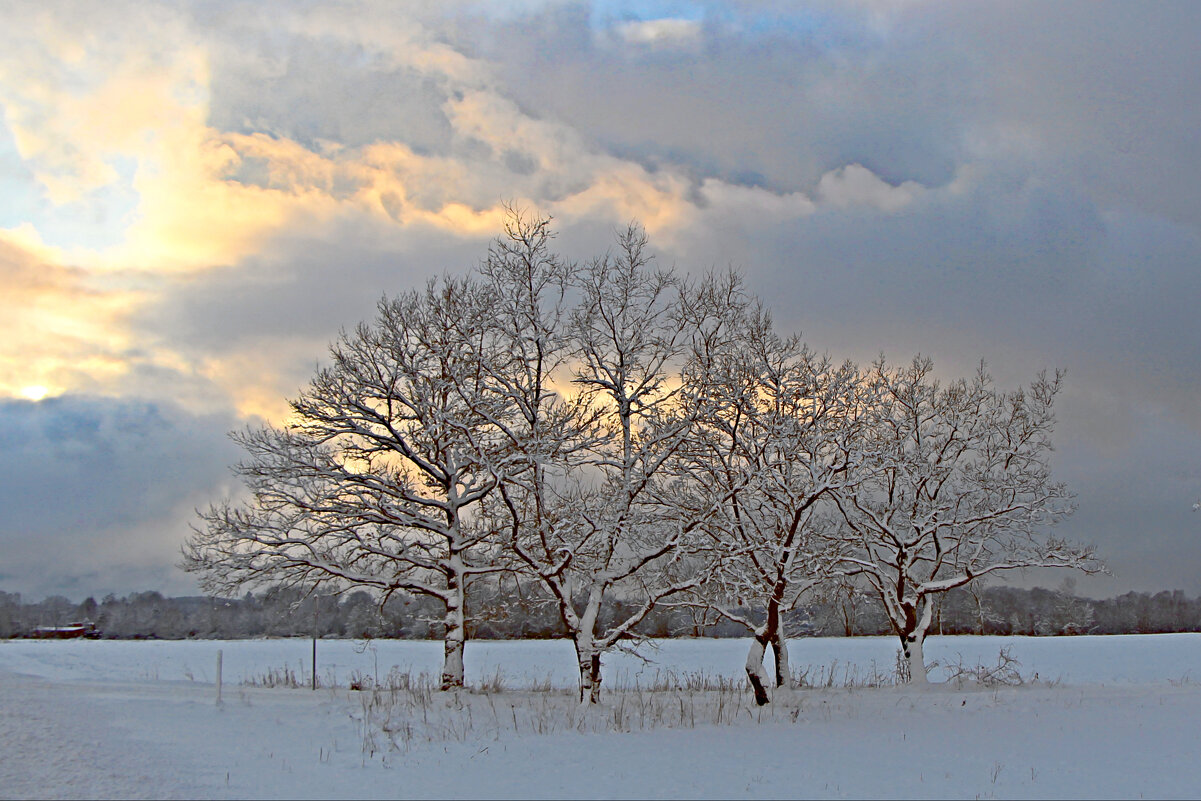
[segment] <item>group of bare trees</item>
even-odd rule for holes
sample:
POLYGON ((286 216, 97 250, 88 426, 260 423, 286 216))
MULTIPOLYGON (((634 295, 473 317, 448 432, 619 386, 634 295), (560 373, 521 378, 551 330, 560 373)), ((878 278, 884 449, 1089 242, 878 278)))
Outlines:
POLYGON ((212 593, 232 594, 254 583, 322 589, 369 588, 383 604, 397 591, 428 596, 445 608, 443 688, 462 686, 468 585, 483 576, 507 571, 541 584, 576 649, 582 701, 599 698, 602 659, 657 607, 686 604, 745 627, 753 640, 746 670, 759 703, 788 678, 784 616, 808 595, 857 586, 881 600, 917 680, 925 680, 922 651, 936 595, 997 572, 1041 565, 1099 569, 1091 548, 1071 545, 1047 533, 1071 509, 1069 493, 1049 475, 1053 406, 1061 378, 1041 375, 1024 390, 1001 392, 984 372, 943 385, 923 357, 905 365, 836 363, 775 330, 769 315, 734 273, 691 279, 656 266, 639 225, 621 232, 612 251, 585 264, 554 253, 550 221, 513 214, 478 270, 379 302, 377 319, 342 334, 285 423, 236 434, 247 455, 238 468, 248 497, 210 507, 185 547, 184 563, 212 593), (765 675, 766 649, 775 654, 776 676, 765 675), (621 597, 623 615, 601 617, 621 597))

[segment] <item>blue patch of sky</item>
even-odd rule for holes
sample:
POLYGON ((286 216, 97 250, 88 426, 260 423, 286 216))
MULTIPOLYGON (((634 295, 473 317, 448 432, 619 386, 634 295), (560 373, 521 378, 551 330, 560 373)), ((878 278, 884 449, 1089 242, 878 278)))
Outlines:
POLYGON ((799 8, 784 12, 758 11, 740 14, 737 19, 738 28, 747 36, 771 36, 804 40, 825 49, 865 47, 875 43, 877 37, 871 33, 862 18, 848 14, 839 15, 826 11, 799 8))
POLYGON ((13 228, 23 222, 32 222, 31 216, 40 194, 35 179, 18 152, 10 129, 0 116, 0 227, 13 228))
POLYGON ((694 21, 700 21, 706 18, 706 5, 684 0, 593 0, 590 12, 590 24, 595 29, 604 29, 616 24, 632 21, 643 21, 669 18, 694 21))
POLYGON ((116 170, 118 177, 116 181, 87 193, 78 200, 60 206, 51 202, 33 172, 17 150, 11 131, 6 124, 0 121, 0 228, 14 228, 26 223, 33 225, 46 244, 65 248, 78 247, 101 249, 118 244, 124 239, 124 231, 135 213, 140 198, 132 185, 138 161, 128 158, 112 158, 106 162, 116 170))
MULTIPOLYGON (((727 35, 750 38, 778 38, 800 40, 824 49, 869 48, 879 42, 879 35, 869 27, 865 8, 832 4, 812 5, 798 2, 756 3, 734 3, 723 0, 592 0, 587 2, 589 26, 595 31, 605 31, 623 23, 667 19, 684 20, 701 23, 727 35)), ((545 13, 548 9, 564 5, 577 5, 570 0, 508 0, 504 2, 479 0, 465 5, 447 4, 445 14, 509 21, 545 13)))
POLYGON ((126 157, 114 157, 105 160, 114 169, 119 177, 114 182, 87 193, 79 201, 60 207, 51 207, 47 220, 46 241, 56 244, 51 238, 61 235, 77 246, 98 249, 118 244, 124 240, 125 230, 134 220, 141 197, 133 187, 133 182, 138 166, 137 159, 126 157))
POLYGON ((827 48, 855 47, 869 45, 876 39, 867 26, 861 12, 849 7, 842 13, 826 8, 807 7, 802 4, 759 6, 753 4, 739 5, 717 2, 698 2, 686 0, 592 0, 589 24, 596 30, 602 30, 624 22, 663 19, 679 19, 715 25, 731 33, 751 38, 776 37, 799 39, 827 48))

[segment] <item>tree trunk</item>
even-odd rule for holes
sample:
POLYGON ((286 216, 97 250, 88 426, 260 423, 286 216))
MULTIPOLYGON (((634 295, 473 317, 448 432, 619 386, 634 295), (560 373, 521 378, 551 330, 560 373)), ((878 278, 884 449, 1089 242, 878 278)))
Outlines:
POLYGON ((902 653, 908 668, 908 682, 917 685, 927 685, 928 681, 923 652, 923 643, 933 621, 933 606, 931 598, 928 594, 914 602, 903 600, 895 605, 904 616, 901 618, 893 617, 894 630, 900 638, 902 653), (920 612, 916 604, 921 604, 920 612))
POLYGON ((449 593, 446 609, 444 643, 444 662, 442 672, 440 689, 444 691, 463 688, 464 684, 464 662, 463 658, 466 634, 465 619, 465 594, 461 576, 453 574, 448 575, 449 593))
POLYGON ((595 650, 590 641, 577 639, 575 643, 580 680, 580 702, 594 704, 599 702, 601 686, 601 660, 600 653, 595 650))
POLYGON ((748 655, 745 668, 749 679, 756 703, 761 706, 766 705, 770 700, 767 690, 768 678, 763 664, 767 641, 767 636, 757 633, 752 639, 751 645, 748 655))
POLYGON ((976 605, 977 634, 981 636, 985 634, 986 624, 985 602, 983 596, 982 591, 977 591, 973 585, 969 584, 969 588, 976 605))
POLYGON ((775 687, 792 687, 792 681, 786 640, 782 625, 770 642, 775 660, 775 687))
POLYGON ((764 659, 766 648, 770 643, 775 657, 775 675, 772 687, 779 687, 788 681, 788 660, 783 638, 783 627, 780 611, 780 600, 783 590, 783 583, 777 583, 773 596, 768 602, 765 623, 755 632, 747 659, 746 670, 754 695, 756 703, 761 706, 771 702, 767 689, 769 679, 764 666, 764 659))
POLYGON ((921 685, 927 685, 928 681, 923 652, 923 647, 925 632, 913 631, 900 636, 902 651, 909 669, 909 681, 914 684, 921 685))

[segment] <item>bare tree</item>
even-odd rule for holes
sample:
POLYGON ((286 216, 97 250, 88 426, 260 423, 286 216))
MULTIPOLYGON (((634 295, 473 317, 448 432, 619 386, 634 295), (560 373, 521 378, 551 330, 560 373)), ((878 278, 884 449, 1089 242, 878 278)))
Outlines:
POLYGON ((823 629, 827 631, 838 630, 845 637, 855 636, 859 629, 859 620, 865 606, 871 601, 871 597, 859 582, 853 580, 846 576, 835 573, 827 578, 815 591, 815 599, 824 607, 823 616, 823 629))
POLYGON ((996 390, 982 365, 972 380, 958 380, 944 387, 932 377, 932 361, 918 356, 907 368, 889 368, 881 358, 866 377, 875 394, 871 426, 866 425, 859 479, 834 492, 854 550, 839 558, 843 573, 864 578, 880 598, 902 646, 913 682, 926 682, 922 645, 932 620, 933 597, 987 575, 1035 567, 1068 567, 1092 572, 1104 569, 1091 547, 1073 545, 1050 534, 1047 528, 1071 512, 1070 494, 1062 484, 1052 481, 1049 460, 1053 422, 1052 407, 1063 377, 1040 374, 1028 388, 1007 393, 996 390))
POLYGON ((490 295, 469 281, 447 278, 429 283, 425 290, 380 301, 376 320, 342 336, 331 348, 332 364, 318 371, 306 391, 291 403, 292 419, 285 427, 264 426, 234 435, 248 455, 235 469, 250 491, 246 502, 213 505, 185 546, 184 567, 201 574, 204 589, 227 595, 246 584, 269 583, 317 588, 325 585, 376 589, 381 604, 398 590, 434 597, 445 607, 443 689, 462 687, 467 587, 473 577, 494 570, 489 531, 475 511, 496 485, 507 449, 491 421, 502 418, 509 399, 494 394, 482 366, 489 357, 490 295))
POLYGON ((511 328, 516 350, 522 351, 510 384, 526 412, 510 432, 515 451, 524 455, 526 471, 510 473, 499 489, 510 531, 505 543, 519 564, 546 587, 574 644, 579 669, 581 702, 595 702, 600 698, 602 654, 635 634, 635 628, 660 602, 699 583, 683 545, 697 521, 681 520, 677 505, 663 502, 664 465, 683 440, 690 422, 676 414, 681 395, 675 372, 690 340, 722 317, 710 281, 690 288, 671 272, 654 268, 643 229, 633 224, 619 235, 616 252, 567 271, 569 286, 580 298, 565 318, 561 314, 559 282, 529 280, 563 268, 545 256, 545 236, 539 223, 530 223, 487 269, 518 288, 512 310, 540 308, 537 314, 519 313, 520 324, 511 328), (543 388, 556 365, 569 366, 572 397, 541 406, 536 398, 552 396, 543 388), (602 609, 615 597, 628 602, 614 619, 602 619, 602 609), (531 345, 516 346, 523 336, 531 345))
POLYGON ((1095 611, 1092 604, 1076 595, 1076 582, 1074 577, 1068 576, 1061 583, 1054 593, 1052 606, 1048 614, 1037 619, 1035 625, 1036 632, 1040 634, 1063 635, 1076 635, 1087 634, 1095 621, 1095 611))
POLYGON ((836 365, 808 349, 795 337, 781 339, 773 330, 769 314, 756 307, 722 349, 697 354, 685 374, 685 385, 698 385, 684 397, 700 404, 688 439, 674 463, 688 488, 679 497, 690 499, 696 515, 715 505, 703 526, 703 551, 711 555, 715 568, 699 594, 721 616, 745 627, 753 638, 745 667, 757 704, 769 702, 764 656, 769 645, 775 656, 775 687, 790 682, 785 617, 825 577, 842 543, 833 533, 827 493, 849 480, 856 429, 861 422, 856 368, 850 364, 836 365))
POLYGON ((988 623, 1000 623, 1003 619, 989 604, 984 591, 987 584, 987 578, 981 578, 969 582, 965 587, 974 607, 974 619, 977 635, 985 635, 988 623))
POLYGON ((593 686, 599 691, 599 658, 594 660, 585 640, 595 626, 596 610, 590 620, 576 611, 576 570, 586 557, 573 564, 576 552, 584 553, 589 545, 576 501, 584 495, 580 473, 593 459, 592 454, 609 436, 601 423, 603 412, 592 391, 563 392, 572 380, 571 366, 578 360, 578 347, 569 330, 568 292, 580 278, 579 266, 562 258, 551 249, 553 234, 550 217, 530 217, 509 208, 503 235, 494 242, 479 272, 496 302, 491 320, 498 345, 495 358, 486 368, 495 391, 512 401, 503 418, 495 421, 510 450, 510 467, 485 509, 495 529, 504 532, 505 550, 519 572, 533 576, 546 587, 579 654, 582 646, 581 697, 596 701, 593 686))

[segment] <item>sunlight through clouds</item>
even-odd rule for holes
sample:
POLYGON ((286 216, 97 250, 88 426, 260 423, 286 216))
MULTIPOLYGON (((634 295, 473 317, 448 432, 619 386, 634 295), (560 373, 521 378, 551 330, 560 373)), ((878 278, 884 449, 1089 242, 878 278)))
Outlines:
POLYGON ((0 304, 0 394, 23 397, 56 395, 68 390, 113 380, 126 372, 125 355, 132 343, 119 321, 138 300, 137 291, 105 287, 83 271, 59 266, 60 250, 44 245, 30 225, 13 230, 0 229, 0 273, 5 289, 0 304))
POLYGON ((1066 458, 1094 437, 1089 410, 1159 408, 1201 453, 1201 425, 1193 418, 1201 372, 1195 329, 1201 221, 1192 133, 1200 123, 1194 15, 1176 7, 1137 12, 1106 4, 755 3, 655 0, 282 3, 268 5, 237 0, 97 3, 50 1, 6 4, 0 45, 0 397, 23 403, 80 395, 167 402, 182 413, 279 420, 340 329, 372 315, 376 299, 476 265, 500 228, 506 203, 552 216, 564 256, 590 259, 612 245, 612 232, 635 219, 644 225, 661 264, 691 273, 734 265, 774 307, 778 322, 840 358, 927 351, 947 370, 968 369, 985 355, 1014 375, 1064 364, 1077 412, 1064 411, 1066 458))
POLYGON ((116 164, 121 157, 139 158, 162 151, 164 134, 202 124, 206 113, 207 65, 204 52, 181 36, 182 26, 168 14, 146 10, 146 23, 158 35, 146 37, 110 13, 80 7, 80 15, 56 15, 50 6, 21 6, 4 37, 4 55, 0 57, 0 78, 6 119, 19 151, 44 186, 52 202, 60 204, 76 200, 105 185, 130 178, 116 164))
MULTIPOLYGON (((639 219, 667 244, 697 218, 692 179, 670 168, 648 172, 643 165, 594 150, 571 126, 527 114, 498 89, 487 65, 453 49, 414 21, 402 17, 335 19, 328 9, 314 8, 282 18, 282 30, 308 39, 351 42, 369 56, 370 72, 407 67, 438 82, 445 96, 441 109, 454 132, 445 154, 418 152, 400 139, 350 147, 328 139, 306 144, 281 133, 225 131, 210 126, 212 61, 223 49, 191 29, 187 14, 133 8, 143 27, 131 26, 114 14, 69 15, 31 12, 29 23, 41 36, 8 49, 2 83, 5 117, 18 150, 53 205, 104 202, 97 191, 119 183, 133 192, 137 205, 119 218, 119 241, 105 248, 68 247, 44 257, 62 266, 65 252, 76 270, 127 276, 141 272, 153 277, 150 291, 162 291, 172 276, 236 265, 290 231, 318 235, 357 217, 383 242, 400 237, 410 225, 433 226, 452 236, 481 237, 497 231, 504 201, 544 208, 567 221, 639 219)), ((79 330, 63 324, 72 312, 59 314, 58 348, 107 341, 104 355, 80 353, 68 380, 59 369, 55 392, 96 381, 111 388, 129 344, 122 315, 146 295, 121 291, 103 300, 91 294, 89 302, 105 310, 79 330)), ((259 397, 254 403, 236 402, 242 411, 260 413, 272 406, 261 397, 276 388, 272 377, 220 367, 217 355, 198 362, 153 349, 137 354, 172 370, 184 365, 239 397, 259 397)), ((810 213, 813 203, 799 193, 784 196, 708 178, 701 193, 716 214, 741 208, 783 216, 810 213)), ((639 24, 638 41, 700 35, 694 21, 660 20, 639 24)), ((12 373, 22 373, 17 355, 8 356, 12 373)), ((43 307, 60 302, 45 295, 43 307)), ((36 220, 25 225, 36 234, 36 220)))

